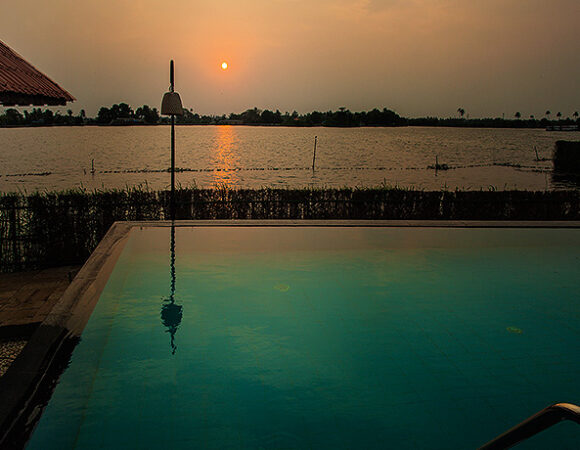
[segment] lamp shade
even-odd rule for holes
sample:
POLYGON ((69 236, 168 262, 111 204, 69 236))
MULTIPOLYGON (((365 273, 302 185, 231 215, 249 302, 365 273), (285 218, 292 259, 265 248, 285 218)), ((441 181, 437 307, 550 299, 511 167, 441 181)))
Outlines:
POLYGON ((176 92, 166 92, 163 97, 161 107, 161 115, 183 115, 183 109, 181 100, 179 94, 176 92))

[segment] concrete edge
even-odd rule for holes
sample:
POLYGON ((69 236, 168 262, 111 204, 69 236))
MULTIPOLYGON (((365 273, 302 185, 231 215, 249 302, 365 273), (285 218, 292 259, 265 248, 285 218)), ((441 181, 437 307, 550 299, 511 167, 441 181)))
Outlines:
POLYGON ((173 225, 177 227, 235 226, 281 227, 286 226, 328 227, 425 227, 452 228, 456 227, 469 228, 580 228, 580 221, 489 221, 467 220, 178 220, 174 222, 168 221, 136 221, 120 222, 132 227, 168 227, 173 225))

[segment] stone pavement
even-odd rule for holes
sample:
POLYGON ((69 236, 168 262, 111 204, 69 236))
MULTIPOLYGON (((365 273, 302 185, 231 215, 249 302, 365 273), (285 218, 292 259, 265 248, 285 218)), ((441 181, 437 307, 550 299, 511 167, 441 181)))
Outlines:
POLYGON ((0 377, 4 374, 8 367, 20 352, 34 330, 45 318, 62 295, 76 274, 80 270, 80 266, 66 266, 57 268, 6 274, 0 274, 0 377))

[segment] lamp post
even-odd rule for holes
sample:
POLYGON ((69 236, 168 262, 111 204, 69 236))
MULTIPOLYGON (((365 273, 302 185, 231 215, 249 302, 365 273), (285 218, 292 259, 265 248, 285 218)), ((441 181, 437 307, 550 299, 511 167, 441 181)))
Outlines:
POLYGON ((175 220, 175 132, 174 128, 176 115, 183 115, 183 109, 181 100, 179 94, 174 91, 174 63, 171 59, 170 66, 170 90, 164 94, 161 106, 161 115, 171 115, 171 195, 170 199, 171 221, 175 220))

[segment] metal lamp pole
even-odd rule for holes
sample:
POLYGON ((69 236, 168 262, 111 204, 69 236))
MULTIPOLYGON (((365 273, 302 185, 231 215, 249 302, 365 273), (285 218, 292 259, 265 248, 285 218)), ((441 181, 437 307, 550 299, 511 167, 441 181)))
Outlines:
POLYGON ((175 115, 183 115, 183 110, 181 100, 179 94, 174 91, 174 63, 171 59, 170 66, 170 90, 164 94, 161 107, 161 114, 171 116, 171 185, 170 208, 171 220, 175 220, 175 115))
MULTIPOLYGON (((175 114, 171 114, 171 195, 170 200, 171 216, 171 220, 174 221, 175 219, 175 128, 175 114)), ((172 59, 170 62, 170 92, 174 94, 174 62, 172 59)))

